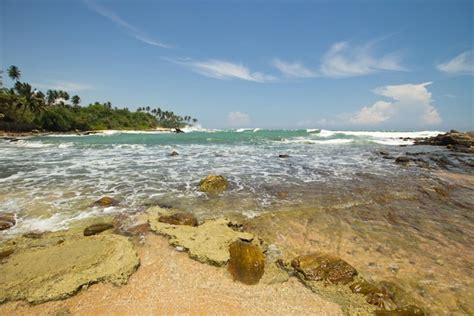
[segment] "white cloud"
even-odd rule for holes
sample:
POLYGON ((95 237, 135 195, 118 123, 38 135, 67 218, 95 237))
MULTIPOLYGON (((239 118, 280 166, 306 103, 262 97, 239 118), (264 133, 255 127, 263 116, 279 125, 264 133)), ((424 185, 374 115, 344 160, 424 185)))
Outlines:
POLYGON ((82 0, 88 8, 93 11, 108 19, 114 23, 119 26, 127 33, 138 40, 142 42, 147 44, 164 48, 170 48, 173 46, 157 41, 149 36, 144 32, 138 28, 128 23, 115 13, 108 9, 98 4, 92 0, 82 0))
POLYGON ((401 64, 401 58, 400 54, 395 52, 378 57, 374 56, 373 52, 375 43, 374 41, 358 46, 351 45, 347 42, 338 42, 332 45, 330 49, 325 53, 322 59, 321 69, 320 71, 323 75, 336 78, 341 77, 349 77, 366 75, 380 71, 402 71, 406 69, 401 64))
POLYGON ((432 94, 426 89, 432 82, 425 82, 427 83, 415 84, 391 85, 380 87, 374 90, 375 93, 392 99, 391 101, 385 101, 381 100, 376 102, 370 106, 364 107, 356 113, 350 117, 349 121, 354 124, 359 125, 376 125, 382 123, 403 125, 411 127, 427 125, 432 125, 441 123, 441 117, 433 105, 432 94))
POLYGON ((91 90, 94 88, 90 86, 83 84, 71 82, 66 82, 64 81, 62 82, 39 83, 32 83, 32 86, 43 89, 61 90, 70 92, 74 92, 87 90, 91 90))
POLYGON ((208 77, 224 80, 229 79, 237 79, 258 82, 265 82, 274 81, 276 77, 259 72, 253 72, 243 65, 220 60, 211 59, 204 61, 197 61, 189 60, 179 61, 173 60, 175 62, 190 68, 195 72, 208 77))
POLYGON ((227 122, 229 126, 234 127, 242 127, 247 126, 250 122, 250 117, 248 114, 236 111, 237 112, 229 112, 227 116, 227 122))
POLYGON ((300 62, 286 62, 282 61, 279 59, 274 59, 273 64, 281 73, 287 77, 298 78, 306 78, 315 77, 317 73, 308 68, 304 66, 304 64, 300 62))
POLYGON ((470 50, 462 53, 458 55, 452 59, 444 63, 438 64, 437 67, 440 71, 453 74, 474 74, 474 50, 470 50))

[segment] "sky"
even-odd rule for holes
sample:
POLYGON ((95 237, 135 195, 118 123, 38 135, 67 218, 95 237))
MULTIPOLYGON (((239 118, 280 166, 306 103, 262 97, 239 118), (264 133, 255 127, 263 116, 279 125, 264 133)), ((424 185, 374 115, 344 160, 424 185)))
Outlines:
MULTIPOLYGON (((2 70, 16 64, 22 72, 22 79, 40 90, 61 89, 80 96, 83 106, 96 101, 103 102, 110 101, 114 106, 134 109, 145 106, 158 107, 198 118, 201 125, 210 128, 258 127, 263 128, 315 128, 357 130, 474 130, 474 66, 473 1, 444 0, 302 1, 236 1, 44 0, 0 0, 0 61, 2 70)), ((2 78, 6 86, 12 85, 8 78, 2 78)))

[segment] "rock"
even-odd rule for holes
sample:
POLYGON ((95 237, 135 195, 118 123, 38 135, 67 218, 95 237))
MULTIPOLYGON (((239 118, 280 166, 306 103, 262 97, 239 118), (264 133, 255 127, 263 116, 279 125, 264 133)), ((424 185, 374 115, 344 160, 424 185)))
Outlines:
POLYGON ((105 207, 118 205, 119 203, 118 201, 110 197, 106 196, 98 200, 93 203, 93 205, 105 207))
POLYGON ((5 250, 1 250, 0 253, 0 261, 7 258, 12 254, 14 253, 14 250, 12 249, 7 249, 5 250))
POLYGON ((90 226, 85 229, 84 230, 83 234, 85 235, 83 236, 90 236, 98 234, 106 230, 108 230, 114 228, 114 225, 110 223, 99 223, 90 226))
POLYGON ((276 193, 277 198, 282 199, 287 199, 289 197, 289 193, 286 191, 280 191, 276 193))
POLYGON ((37 231, 32 231, 34 232, 31 232, 23 234, 23 237, 33 239, 40 239, 43 235, 45 233, 37 231))
POLYGON ((379 151, 378 154, 382 156, 389 156, 390 155, 389 152, 385 151, 379 151))
POLYGON ((40 303, 52 300, 63 299, 76 293, 82 286, 104 281, 110 282, 116 286, 126 284, 130 275, 135 271, 139 264, 139 260, 131 242, 126 237, 115 235, 100 235, 89 237, 75 237, 58 244, 54 243, 41 247, 24 249, 11 254, 7 261, 0 265, 0 302, 20 300, 25 300, 31 303, 40 303))
POLYGON ((184 133, 184 131, 183 131, 179 128, 175 128, 175 133, 184 133))
POLYGON ((174 151, 173 150, 170 154, 170 156, 177 156, 180 154, 178 152, 174 151))
POLYGON ((282 158, 288 158, 291 157, 287 154, 281 154, 277 157, 282 158))
POLYGON ((450 132, 432 137, 420 139, 415 139, 415 145, 422 145, 445 146, 450 146, 449 150, 453 150, 461 152, 471 153, 474 146, 474 132, 459 132, 452 129, 450 132))
POLYGON ((375 311, 375 315, 380 316, 420 316, 425 315, 424 311, 420 308, 416 306, 412 305, 409 305, 404 307, 389 311, 375 311))
POLYGON ((132 235, 145 235, 150 229, 150 224, 148 223, 143 223, 129 228, 125 231, 132 235))
POLYGON ((385 310, 389 310, 397 307, 395 303, 391 299, 388 293, 382 289, 379 288, 373 284, 368 282, 364 280, 359 280, 350 285, 350 288, 353 293, 357 293, 361 294, 365 296, 368 303, 376 306, 385 310))
POLYGON ((200 191, 210 193, 220 193, 228 189, 228 182, 224 176, 220 175, 209 175, 204 178, 200 181, 199 186, 200 191))
POLYGON ((238 240, 229 245, 229 250, 230 258, 228 264, 228 269, 234 280, 249 285, 257 284, 263 275, 265 267, 265 258, 262 251, 259 247, 248 242, 245 242, 238 240))
POLYGON ((249 233, 236 231, 228 226, 232 224, 230 220, 223 218, 207 221, 198 226, 177 225, 173 225, 161 222, 157 219, 160 217, 150 213, 149 221, 151 230, 156 233, 169 237, 169 243, 175 247, 180 246, 188 250, 189 256, 194 259, 201 262, 219 266, 226 264, 229 259, 229 245, 236 240, 241 240, 250 241, 255 237, 249 233))
POLYGON ((0 231, 8 229, 16 225, 16 215, 12 213, 0 213, 0 231))
POLYGON ((198 226, 198 222, 196 218, 193 214, 185 212, 180 212, 170 215, 166 215, 160 216, 158 220, 161 222, 176 225, 198 226))
POLYGON ((291 265, 295 270, 303 275, 306 280, 315 281, 328 281, 334 284, 338 284, 340 283, 345 284, 352 282, 357 273, 356 269, 343 260, 332 255, 319 253, 311 253, 313 254, 303 255, 292 260, 291 265))
POLYGON ((405 156, 400 156, 395 159, 395 161, 396 163, 401 164, 405 164, 409 163, 410 159, 409 157, 405 156))

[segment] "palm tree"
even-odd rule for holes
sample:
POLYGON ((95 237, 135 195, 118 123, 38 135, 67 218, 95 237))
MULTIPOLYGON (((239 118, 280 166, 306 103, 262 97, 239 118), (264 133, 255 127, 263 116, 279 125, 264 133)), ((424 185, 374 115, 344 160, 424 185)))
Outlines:
POLYGON ((195 125, 198 121, 198 119, 194 118, 192 120, 195 125))
POLYGON ((22 115, 23 117, 27 109, 35 113, 39 113, 43 109, 44 105, 44 101, 41 97, 37 95, 36 90, 33 90, 30 84, 17 81, 15 85, 15 89, 22 100, 20 102, 23 109, 22 115))
POLYGON ((79 96, 78 95, 74 95, 71 99, 71 101, 74 106, 78 106, 79 105, 81 100, 79 96))
POLYGON ((46 100, 47 98, 47 104, 50 105, 54 104, 56 100, 59 96, 59 95, 58 91, 54 90, 48 90, 46 100))
POLYGON ((14 81, 18 81, 21 77, 21 72, 17 66, 13 65, 11 65, 8 69, 8 76, 14 81))
POLYGON ((148 112, 150 111, 150 107, 148 105, 146 108, 147 113, 148 112))

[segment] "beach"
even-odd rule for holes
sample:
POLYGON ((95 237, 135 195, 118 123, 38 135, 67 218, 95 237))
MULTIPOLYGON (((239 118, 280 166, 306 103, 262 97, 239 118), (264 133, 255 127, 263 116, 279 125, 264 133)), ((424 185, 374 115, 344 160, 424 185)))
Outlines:
POLYGON ((88 135, 44 135, 1 141, 0 194, 0 212, 16 216, 14 226, 0 232, 1 252, 12 251, 1 260, 0 269, 10 269, 9 263, 45 250, 54 255, 58 249, 95 241, 109 246, 97 249, 97 255, 116 246, 131 251, 126 255, 130 263, 125 270, 114 263, 84 263, 85 271, 93 266, 98 277, 78 281, 56 296, 46 296, 40 285, 34 295, 28 291, 0 287, 0 313, 9 314, 209 314, 310 314, 333 315, 390 311, 433 314, 469 314, 474 311, 472 273, 474 229, 472 220, 474 181, 472 154, 429 144, 414 145, 416 138, 437 136, 440 132, 364 132, 358 131, 237 129, 233 130, 187 130, 183 133, 107 131, 88 135), (237 241, 257 247, 264 257, 265 269, 255 285, 242 284, 229 269, 228 246, 237 241), (214 246, 213 232, 221 230, 228 240, 215 239, 215 244, 222 252, 214 255, 214 249, 202 250, 189 240, 203 236, 214 246), (309 253, 311 260, 325 260, 334 270, 318 272, 316 279, 303 265, 309 253), (210 175, 221 175, 225 182, 216 193, 203 188, 203 179, 210 175), (166 222, 163 218, 183 213, 194 218, 191 222, 166 222), (87 228, 95 224, 108 224, 90 236, 84 236, 87 228), (103 197, 111 197, 109 202, 96 202, 103 197))

